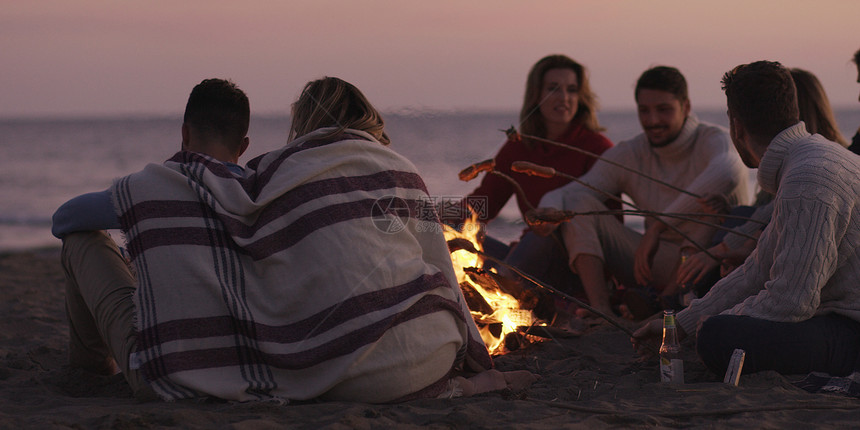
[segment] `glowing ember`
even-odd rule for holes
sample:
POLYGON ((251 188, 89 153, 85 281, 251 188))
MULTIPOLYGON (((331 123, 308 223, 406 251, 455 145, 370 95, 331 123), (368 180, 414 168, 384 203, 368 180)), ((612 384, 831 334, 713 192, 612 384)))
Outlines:
MULTIPOLYGON (((461 288, 470 288, 480 295, 492 311, 488 313, 479 310, 471 309, 472 314, 480 330, 481 335, 491 354, 503 353, 505 336, 516 331, 518 327, 530 326, 534 324, 535 318, 531 310, 523 309, 516 298, 496 288, 489 289, 472 280, 466 273, 464 269, 481 267, 484 263, 477 254, 460 249, 451 253, 452 262, 461 288), (490 328, 492 324, 501 324, 501 333, 490 328)), ((477 238, 480 231, 480 225, 476 220, 477 216, 473 214, 472 218, 466 221, 461 232, 444 225, 444 235, 447 240, 460 238, 469 240, 479 251, 483 249, 477 238)))

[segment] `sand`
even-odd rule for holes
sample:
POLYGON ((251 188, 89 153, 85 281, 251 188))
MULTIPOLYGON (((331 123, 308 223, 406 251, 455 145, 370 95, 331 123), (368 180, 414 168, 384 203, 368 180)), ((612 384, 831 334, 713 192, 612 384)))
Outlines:
POLYGON ((396 405, 376 405, 353 403, 312 403, 282 405, 271 403, 241 404, 217 401, 137 402, 120 375, 102 378, 67 366, 67 328, 63 305, 63 276, 56 249, 0 255, 0 428, 78 428, 187 428, 264 429, 287 428, 369 429, 380 428, 532 428, 536 429, 577 428, 782 428, 842 428, 860 423, 860 400, 833 394, 810 394, 791 384, 801 376, 784 376, 771 372, 742 376, 738 387, 722 384, 723 377, 711 374, 695 358, 692 345, 684 343, 686 384, 678 386, 659 384, 656 359, 641 362, 636 357, 626 334, 610 325, 590 325, 581 336, 546 341, 494 358, 499 370, 527 369, 542 376, 540 380, 522 392, 499 391, 468 398, 419 400, 396 405))

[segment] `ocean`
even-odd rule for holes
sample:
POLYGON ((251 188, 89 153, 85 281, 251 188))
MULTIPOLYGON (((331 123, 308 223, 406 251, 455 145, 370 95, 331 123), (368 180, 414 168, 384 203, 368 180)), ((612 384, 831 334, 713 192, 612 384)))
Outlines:
MULTIPOLYGON (((43 119, 0 119, 0 252, 5 252, 59 246, 61 242, 50 234, 51 215, 59 205, 78 194, 107 189, 114 178, 142 169, 147 163, 163 161, 180 149, 181 115, 166 117, 43 119)), ((458 172, 472 163, 493 157, 506 138, 502 130, 517 124, 517 113, 440 112, 436 113, 403 112, 384 114, 387 132, 392 141, 391 148, 413 161, 424 179, 431 196, 456 198, 467 194, 477 186, 478 180, 467 183, 458 180, 458 172)), ((258 155, 277 148, 285 143, 289 126, 288 117, 254 117, 251 121, 249 136, 252 143, 240 162, 245 162, 258 155)), ((635 111, 601 112, 599 117, 608 138, 616 143, 641 132, 635 111)), ((498 218, 488 226, 488 233, 502 240, 514 240, 524 226, 512 198, 498 218)), ((860 110, 837 110, 837 120, 846 136, 851 137, 860 123, 860 110)), ((725 110, 697 111, 701 120, 727 126, 725 110)))

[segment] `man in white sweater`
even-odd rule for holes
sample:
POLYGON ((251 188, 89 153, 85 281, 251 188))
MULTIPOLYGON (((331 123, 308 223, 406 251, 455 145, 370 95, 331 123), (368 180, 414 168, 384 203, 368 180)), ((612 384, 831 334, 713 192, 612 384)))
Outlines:
MULTIPOLYGON (((724 128, 701 122, 692 114, 685 78, 676 68, 659 66, 645 71, 638 80, 635 91, 639 117, 644 133, 621 143, 603 153, 604 158, 634 169, 700 196, 710 193, 724 194, 732 204, 745 204, 747 200, 747 170, 732 147, 728 133, 724 128)), ((579 275, 591 306, 605 313, 611 313, 607 274, 612 275, 625 286, 650 285, 659 290, 673 283, 672 276, 680 260, 681 246, 693 246, 678 231, 700 244, 707 245, 714 229, 705 225, 671 218, 647 218, 645 235, 626 227, 615 216, 597 216, 578 216, 560 226, 572 269, 579 275)), ((659 212, 701 212, 696 198, 599 159, 581 180, 602 193, 575 181, 545 195, 539 206, 581 212, 608 210, 603 202, 610 195, 627 194, 640 209, 659 212)), ((548 234, 555 226, 534 227, 537 234, 548 234)))
MULTIPOLYGON (((840 376, 856 371, 860 352, 860 192, 860 159, 819 135, 809 135, 799 117, 794 84, 788 70, 776 62, 760 61, 737 67, 723 76, 723 87, 726 93, 732 140, 746 165, 758 168, 758 182, 763 189, 775 195, 772 220, 760 237, 756 248, 743 265, 716 284, 709 293, 676 315, 681 335, 696 334, 698 325, 697 351, 707 367, 720 376, 725 372, 734 348, 746 351, 744 373, 771 369, 784 374, 819 372, 840 376)), ((660 321, 652 321, 634 333, 634 344, 659 337, 660 321)))

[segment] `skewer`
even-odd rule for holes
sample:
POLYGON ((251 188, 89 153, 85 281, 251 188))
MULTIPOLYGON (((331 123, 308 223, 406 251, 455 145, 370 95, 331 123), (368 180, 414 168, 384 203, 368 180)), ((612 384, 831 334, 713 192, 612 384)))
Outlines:
MULTIPOLYGON (((516 172, 524 173, 535 176, 546 178, 550 178, 557 176, 576 182, 611 199, 622 203, 634 208, 638 211, 644 211, 632 203, 625 201, 619 197, 591 185, 574 176, 559 172, 555 169, 550 167, 538 165, 530 162, 517 161, 512 163, 511 169, 516 172)), ((714 260, 721 261, 711 254, 708 250, 672 224, 664 222, 666 226, 690 242, 695 247, 714 260)), ((662 222, 659 217, 655 215, 650 215, 654 218, 662 222)))
MULTIPOLYGON (((531 221, 558 223, 570 220, 576 216, 601 215, 613 215, 624 214, 648 216, 660 216, 688 221, 717 228, 752 240, 757 240, 757 237, 718 224, 700 220, 693 217, 701 215, 712 215, 719 216, 714 214, 688 214, 672 213, 638 210, 607 210, 580 212, 552 209, 554 210, 540 213, 537 210, 528 212, 526 215, 527 223, 531 225, 531 221)), ((751 220, 758 222, 758 220, 751 220)))
POLYGON ((673 185, 642 172, 606 158, 592 152, 579 148, 562 144, 562 143, 536 136, 520 134, 513 125, 510 128, 504 131, 508 137, 516 139, 514 136, 519 136, 519 138, 526 138, 571 150, 608 163, 643 177, 670 188, 696 198, 703 197, 699 195, 673 185))

